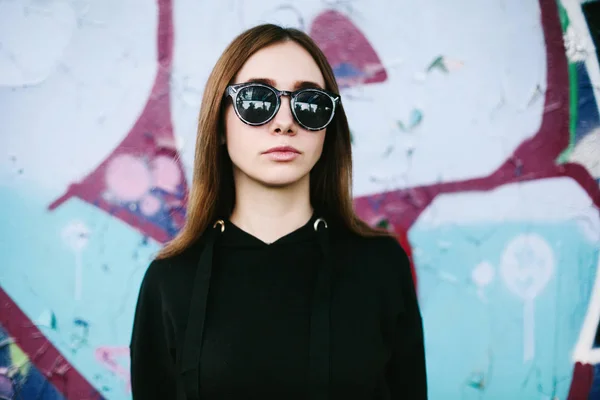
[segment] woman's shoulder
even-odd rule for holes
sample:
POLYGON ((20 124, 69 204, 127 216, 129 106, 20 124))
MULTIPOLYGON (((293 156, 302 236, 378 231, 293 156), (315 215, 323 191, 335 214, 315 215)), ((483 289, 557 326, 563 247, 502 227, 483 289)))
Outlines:
POLYGON ((362 236, 358 234, 350 232, 346 232, 338 237, 338 242, 342 248, 358 255, 363 254, 379 260, 388 260, 394 263, 401 262, 408 262, 407 254, 395 236, 391 234, 387 235, 384 234, 376 236, 362 236))
POLYGON ((177 254, 165 257, 156 257, 150 261, 144 276, 144 281, 153 286, 179 282, 184 281, 192 280, 195 273, 199 255, 203 246, 202 241, 197 242, 177 254))
POLYGON ((336 246, 335 264, 342 281, 357 287, 363 293, 371 293, 380 298, 388 311, 395 316, 404 306, 404 299, 412 298, 415 293, 412 269, 407 253, 394 236, 386 236, 364 237, 352 234, 346 237, 340 247, 336 246))
POLYGON ((345 266, 339 265, 343 268, 348 267, 362 275, 365 274, 377 280, 392 281, 398 282, 412 276, 410 262, 407 253, 400 244, 396 237, 392 235, 372 236, 363 236, 350 232, 346 232, 335 239, 335 252, 338 259, 345 266))

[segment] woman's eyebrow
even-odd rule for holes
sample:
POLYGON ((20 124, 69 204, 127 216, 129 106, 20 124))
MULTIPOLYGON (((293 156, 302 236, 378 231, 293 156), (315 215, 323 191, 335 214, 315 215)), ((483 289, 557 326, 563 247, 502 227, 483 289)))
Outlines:
POLYGON ((246 83, 259 83, 264 84, 275 87, 275 83, 273 80, 266 78, 251 78, 246 81, 246 83))
POLYGON ((324 88, 320 85, 314 82, 310 81, 297 81, 294 86, 294 90, 296 90, 308 88, 322 89, 324 88))
MULTIPOLYGON (((310 88, 323 89, 323 87, 316 82, 308 81, 296 81, 294 85, 293 90, 297 90, 301 89, 310 88)), ((276 88, 276 83, 272 79, 266 78, 251 78, 246 81, 248 83, 260 83, 268 85, 276 88)))

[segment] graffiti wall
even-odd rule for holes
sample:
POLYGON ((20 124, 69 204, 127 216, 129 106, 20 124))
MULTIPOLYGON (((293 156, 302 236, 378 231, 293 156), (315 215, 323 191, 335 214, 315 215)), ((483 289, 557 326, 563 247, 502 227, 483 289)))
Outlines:
POLYGON ((154 253, 182 227, 192 163, 196 120, 205 80, 222 50, 238 32, 263 21, 301 28, 316 40, 335 69, 353 135, 355 208, 368 223, 388 225, 411 254, 424 319, 431 399, 600 399, 600 112, 600 68, 595 35, 600 29, 600 3, 574 0, 339 1, 309 0, 300 5, 279 0, 203 2, 188 0, 0 1, 0 398, 51 399, 130 399, 128 349, 134 306, 141 279, 154 253))

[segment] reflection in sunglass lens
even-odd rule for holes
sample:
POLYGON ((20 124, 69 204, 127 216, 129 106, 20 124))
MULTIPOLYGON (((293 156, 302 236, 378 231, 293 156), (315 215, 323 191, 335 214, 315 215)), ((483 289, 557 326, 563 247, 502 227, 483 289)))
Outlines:
POLYGON ((267 88, 259 86, 250 86, 240 90, 236 100, 236 108, 242 118, 250 123, 262 123, 269 119, 274 113, 276 108, 277 100, 276 94, 271 90, 267 88))
POLYGON ((316 90, 309 90, 301 92, 297 95, 294 104, 294 111, 299 122, 308 127, 315 129, 324 127, 329 121, 332 115, 333 109, 333 103, 330 97, 316 90))

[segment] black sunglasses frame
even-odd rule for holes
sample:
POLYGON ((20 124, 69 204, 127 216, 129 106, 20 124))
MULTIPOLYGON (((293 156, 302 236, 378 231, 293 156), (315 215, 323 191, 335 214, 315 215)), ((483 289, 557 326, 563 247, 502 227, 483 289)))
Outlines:
POLYGON ((246 124, 253 126, 258 126, 266 124, 274 118, 277 114, 281 105, 281 96, 289 96, 291 111, 296 122, 305 129, 312 131, 319 131, 325 129, 331 122, 334 118, 337 104, 340 102, 340 96, 331 92, 322 89, 312 88, 305 88, 294 91, 283 91, 266 84, 255 82, 248 82, 237 84, 229 85, 226 89, 225 97, 231 97, 234 110, 239 119, 246 124), (268 119, 263 122, 253 123, 246 120, 241 116, 237 108, 237 97, 241 90, 252 86, 265 88, 272 91, 276 97, 276 106, 274 112, 268 119), (309 127, 302 123, 297 116, 294 108, 297 96, 307 92, 316 92, 329 97, 332 102, 332 111, 329 120, 321 127, 309 127))

